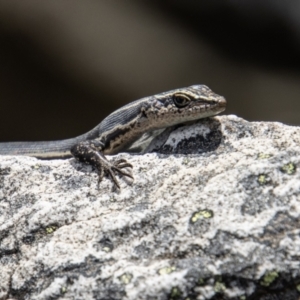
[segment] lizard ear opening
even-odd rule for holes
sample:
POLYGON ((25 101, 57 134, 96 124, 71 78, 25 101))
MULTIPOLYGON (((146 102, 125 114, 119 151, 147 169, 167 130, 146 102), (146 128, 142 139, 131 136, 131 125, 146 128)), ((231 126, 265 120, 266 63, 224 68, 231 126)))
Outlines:
POLYGON ((186 95, 182 94, 175 94, 173 97, 173 101, 175 105, 179 108, 182 108, 186 106, 190 103, 191 99, 186 95))

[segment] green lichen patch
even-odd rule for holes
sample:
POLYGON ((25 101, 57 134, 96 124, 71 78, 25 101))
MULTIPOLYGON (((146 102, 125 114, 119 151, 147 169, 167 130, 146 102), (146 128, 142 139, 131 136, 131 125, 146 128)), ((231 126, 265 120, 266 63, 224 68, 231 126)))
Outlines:
POLYGON ((296 287, 297 290, 300 294, 300 285, 299 283, 296 287))
POLYGON ((177 287, 173 287, 171 290, 169 297, 169 299, 178 299, 180 298, 182 294, 181 290, 177 287))
POLYGON ((261 285, 266 287, 270 286, 270 285, 279 275, 277 271, 271 271, 265 274, 260 282, 261 285))
POLYGON ((57 228, 56 226, 49 226, 45 228, 45 230, 47 234, 51 234, 58 229, 57 228))
POLYGON ((273 156, 271 154, 263 153, 259 153, 258 155, 258 159, 267 159, 273 156))
POLYGON ((191 161, 190 160, 189 158, 183 158, 182 163, 184 165, 189 165, 187 164, 191 161))
POLYGON ((131 281, 133 277, 132 274, 128 273, 126 273, 122 274, 122 275, 118 277, 122 284, 123 283, 125 285, 129 284, 131 281))
POLYGON ((112 252, 114 248, 113 244, 111 240, 107 238, 102 238, 99 242, 100 246, 100 249, 105 252, 107 253, 112 252))
POLYGON ((194 213, 193 214, 191 218, 190 217, 190 222, 193 223, 197 222, 200 219, 208 219, 213 217, 213 215, 214 215, 212 210, 204 209, 206 210, 201 210, 194 213))
POLYGON ((176 267, 174 266, 167 266, 169 267, 165 267, 158 270, 158 274, 161 275, 169 274, 175 271, 176 269, 176 267))
POLYGON ((224 292, 226 289, 226 287, 224 283, 220 281, 216 281, 214 287, 214 291, 217 293, 224 293, 224 292))
POLYGON ((205 280, 203 278, 199 278, 198 281, 198 285, 201 286, 205 284, 205 280))
POLYGON ((289 164, 286 164, 279 169, 282 171, 282 172, 287 174, 290 175, 294 174, 296 172, 296 168, 295 164, 291 163, 287 163, 289 164))
POLYGON ((103 246, 102 249, 103 251, 108 253, 111 252, 111 248, 107 246, 103 246))
POLYGON ((268 175, 264 174, 260 174, 259 176, 258 174, 257 180, 260 185, 265 185, 269 183, 271 181, 268 175))

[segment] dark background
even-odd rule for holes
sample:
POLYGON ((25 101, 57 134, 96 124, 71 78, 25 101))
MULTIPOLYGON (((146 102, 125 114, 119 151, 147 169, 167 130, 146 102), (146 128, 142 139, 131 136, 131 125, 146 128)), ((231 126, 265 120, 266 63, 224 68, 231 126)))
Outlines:
POLYGON ((300 126, 300 1, 292 0, 288 1, 260 0, 242 1, 238 0, 206 1, 184 0, 152 1, 60 0, 42 1, 12 0, 0 1, 0 141, 19 140, 44 140, 69 138, 83 133, 95 126, 112 111, 124 104, 145 96, 194 84, 206 84, 215 92, 226 97, 229 104, 225 114, 235 114, 248 120, 277 121, 300 126))

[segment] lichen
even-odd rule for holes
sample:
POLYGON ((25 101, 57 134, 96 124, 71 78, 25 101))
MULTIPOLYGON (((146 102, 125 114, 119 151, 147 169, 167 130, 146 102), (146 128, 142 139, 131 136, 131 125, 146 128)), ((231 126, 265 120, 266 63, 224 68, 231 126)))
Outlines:
POLYGON ((257 179, 259 184, 262 185, 263 185, 267 184, 270 180, 268 176, 264 174, 260 174, 258 177, 258 179, 257 179))
POLYGON ((258 155, 258 159, 267 159, 271 157, 272 155, 271 154, 263 153, 259 153, 258 155))
POLYGON ((213 212, 212 210, 204 209, 206 210, 201 210, 197 212, 193 213, 193 214, 190 220, 192 222, 190 223, 195 223, 197 221, 202 218, 206 219, 214 217, 213 216, 213 212))
POLYGON ((267 273, 263 276, 263 278, 260 283, 262 286, 266 286, 266 287, 270 285, 279 275, 277 271, 271 271, 267 273))
POLYGON ((169 274, 175 271, 176 269, 176 267, 174 266, 168 266, 170 267, 165 267, 158 270, 158 274, 161 275, 169 274))
POLYGON ((217 281, 216 283, 215 281, 214 290, 216 293, 223 293, 226 289, 226 288, 225 284, 219 281, 217 281))
POLYGON ((58 229, 57 228, 56 226, 48 226, 50 227, 46 227, 45 230, 47 234, 51 234, 58 229))
POLYGON ((179 298, 182 294, 181 290, 177 287, 173 287, 171 290, 171 291, 169 299, 175 299, 179 298))
POLYGON ((122 274, 120 277, 119 275, 119 280, 125 285, 129 284, 131 281, 133 276, 131 276, 133 275, 129 273, 126 273, 122 274))
POLYGON ((296 171, 296 166, 292 163, 288 163, 281 167, 281 170, 282 172, 287 174, 290 175, 294 174, 296 171))

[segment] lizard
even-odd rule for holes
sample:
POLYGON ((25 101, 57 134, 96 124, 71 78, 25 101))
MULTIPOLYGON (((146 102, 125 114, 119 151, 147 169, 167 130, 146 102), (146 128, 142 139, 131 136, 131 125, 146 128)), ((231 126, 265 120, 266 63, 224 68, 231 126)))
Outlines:
POLYGON ((216 94, 209 88, 204 85, 193 85, 188 87, 176 89, 140 99, 132 102, 118 109, 110 114, 99 124, 91 130, 77 137, 63 140, 51 141, 23 142, 4 142, 0 143, 0 155, 20 155, 31 156, 43 159, 66 158, 73 156, 79 161, 90 164, 95 167, 99 175, 98 184, 102 181, 104 174, 108 175, 116 187, 120 189, 119 183, 116 177, 117 174, 133 178, 131 174, 122 170, 125 168, 134 168, 126 159, 120 159, 115 161, 111 161, 106 158, 106 155, 112 155, 121 152, 135 152, 144 153, 152 140, 166 129, 176 125, 208 117, 213 116, 225 110, 226 106, 226 101, 224 97, 216 94))

